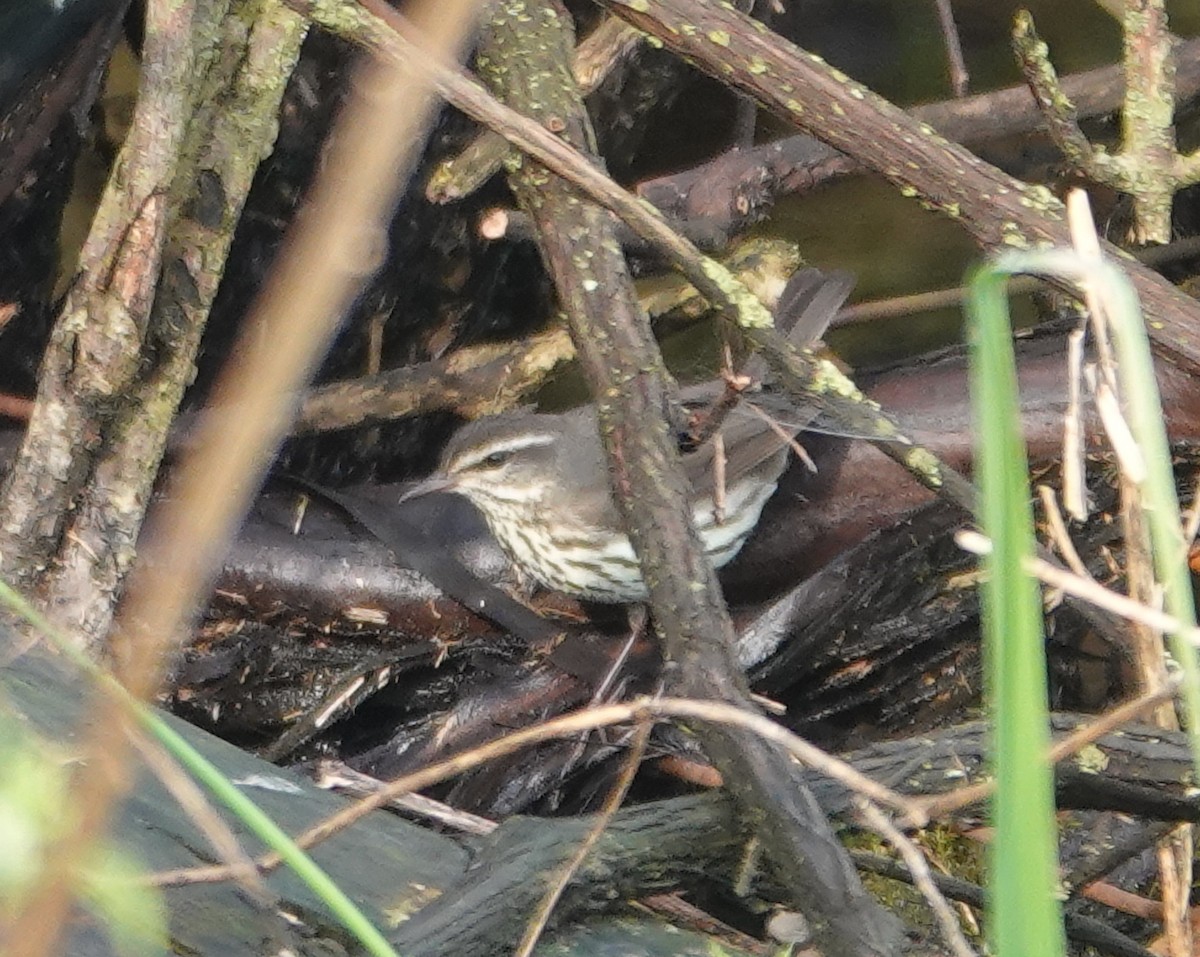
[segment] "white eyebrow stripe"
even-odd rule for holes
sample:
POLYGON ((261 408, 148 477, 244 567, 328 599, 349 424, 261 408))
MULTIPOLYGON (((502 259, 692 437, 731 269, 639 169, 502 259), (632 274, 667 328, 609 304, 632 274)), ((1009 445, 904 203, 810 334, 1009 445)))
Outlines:
POLYGON ((464 453, 453 464, 458 468, 466 468, 481 462, 490 455, 499 452, 516 452, 532 448, 546 447, 556 441, 557 436, 551 433, 543 432, 541 433, 531 433, 495 440, 488 444, 472 451, 469 455, 464 453))

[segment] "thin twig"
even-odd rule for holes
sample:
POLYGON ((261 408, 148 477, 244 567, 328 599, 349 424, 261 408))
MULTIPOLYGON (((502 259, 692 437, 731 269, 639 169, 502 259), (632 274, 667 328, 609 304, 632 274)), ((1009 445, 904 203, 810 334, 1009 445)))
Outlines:
MULTIPOLYGON (((452 807, 444 803, 419 794, 408 794, 397 798, 393 805, 396 809, 434 822, 439 825, 472 835, 485 836, 494 832, 499 825, 496 821, 452 807)), ((324 760, 317 763, 313 771, 313 784, 318 787, 360 797, 375 793, 387 784, 383 781, 349 767, 340 761, 324 760)))
MULTIPOLYGON (((1054 763, 1064 760, 1108 734, 1139 718, 1144 712, 1156 708, 1173 697, 1179 687, 1179 678, 1172 676, 1163 686, 1143 693, 1103 714, 1055 743, 1050 749, 1049 760, 1054 763)), ((991 796, 995 789, 995 781, 986 781, 959 789, 947 794, 915 799, 923 814, 933 820, 940 819, 958 810, 978 803, 991 796)))
MULTIPOLYGON (((845 788, 899 812, 910 826, 922 826, 927 822, 919 803, 878 783, 843 761, 819 749, 764 716, 726 703, 675 698, 640 698, 630 702, 583 709, 507 735, 398 778, 374 794, 334 814, 295 837, 295 844, 306 850, 344 830, 402 794, 421 790, 448 778, 540 742, 576 735, 582 731, 658 718, 693 719, 745 729, 787 750, 797 761, 841 783, 845 788)), ((185 882, 176 876, 170 884, 212 882, 229 879, 227 867, 193 868, 185 882)), ((259 868, 269 872, 280 864, 277 854, 269 853, 257 859, 259 868)))
POLYGON ((858 797, 854 803, 858 813, 867 827, 875 831, 898 851, 908 868, 914 885, 926 899, 941 929, 944 939, 957 957, 978 957, 967 941, 956 914, 933 880, 926 858, 920 850, 875 804, 858 797))
POLYGON ((954 18, 950 0, 934 0, 946 50, 952 89, 955 97, 961 98, 967 95, 969 84, 969 75, 966 67, 958 28, 954 18))
POLYGON ((265 885, 253 859, 243 848, 238 838, 215 809, 197 783, 171 757, 159 743, 149 738, 138 727, 129 730, 132 745, 145 765, 157 778, 179 807, 208 840, 213 849, 230 870, 232 878, 261 906, 271 906, 276 897, 265 885))
POLYGON ((626 797, 644 755, 653 724, 647 721, 639 724, 629 746, 629 750, 620 773, 593 824, 570 859, 555 876, 552 884, 533 915, 518 947, 514 957, 530 957, 546 926, 553 910, 566 888, 582 866, 587 856, 599 841, 626 797))
POLYGON ((1037 490, 1042 503, 1048 526, 1051 540, 1071 570, 1082 579, 1090 579, 1091 576, 1075 548, 1057 504, 1053 489, 1045 485, 1039 485, 1037 490))
POLYGON ((1086 479, 1082 395, 1084 360, 1084 327, 1079 327, 1068 333, 1067 350, 1068 403, 1064 417, 1061 476, 1064 503, 1070 515, 1078 521, 1086 520, 1088 513, 1086 479))

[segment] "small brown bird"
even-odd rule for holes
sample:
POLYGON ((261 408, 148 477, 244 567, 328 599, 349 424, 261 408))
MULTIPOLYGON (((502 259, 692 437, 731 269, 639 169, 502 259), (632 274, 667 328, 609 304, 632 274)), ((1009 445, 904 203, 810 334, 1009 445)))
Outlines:
MULTIPOLYGON (((481 512, 496 539, 519 568, 544 585, 586 600, 614 603, 641 601, 648 595, 637 558, 612 495, 607 460, 598 434, 596 408, 589 405, 563 414, 517 413, 485 418, 468 423, 452 437, 434 474, 411 490, 405 498, 433 491, 452 491, 466 496, 481 512)), ((798 414, 793 404, 781 419, 738 405, 722 420, 718 430, 724 458, 723 495, 718 495, 717 447, 712 439, 682 453, 683 467, 692 487, 691 510, 707 555, 718 569, 733 559, 749 536, 787 463, 790 440, 812 417, 798 414)), ((796 324, 806 342, 817 339, 849 293, 851 282, 844 274, 828 277, 807 269, 793 279, 792 301, 799 295, 802 315, 796 324)), ((711 382, 683 391, 688 405, 714 401, 723 392, 723 383, 711 382)))

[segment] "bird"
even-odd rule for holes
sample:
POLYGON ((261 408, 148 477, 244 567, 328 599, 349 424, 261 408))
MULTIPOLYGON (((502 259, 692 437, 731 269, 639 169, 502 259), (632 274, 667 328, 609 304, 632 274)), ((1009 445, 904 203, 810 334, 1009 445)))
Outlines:
MULTIPOLYGON (((586 601, 610 604, 641 602, 648 596, 640 565, 611 491, 608 463, 599 434, 596 406, 587 405, 562 413, 521 411, 479 418, 462 426, 448 441, 435 472, 412 488, 403 499, 440 490, 464 495, 482 515, 495 539, 520 571, 545 586, 586 601)), ((764 393, 715 413, 719 440, 680 435, 681 463, 691 488, 690 505, 695 526, 712 565, 719 569, 734 558, 753 530, 786 465, 793 438, 813 416, 778 398, 764 393)), ((800 314, 795 331, 806 343, 819 337, 848 294, 852 282, 845 273, 825 275, 808 268, 795 276, 780 300, 791 302, 800 314)), ((684 389, 680 396, 687 408, 702 407, 729 393, 724 382, 714 381, 684 389)))

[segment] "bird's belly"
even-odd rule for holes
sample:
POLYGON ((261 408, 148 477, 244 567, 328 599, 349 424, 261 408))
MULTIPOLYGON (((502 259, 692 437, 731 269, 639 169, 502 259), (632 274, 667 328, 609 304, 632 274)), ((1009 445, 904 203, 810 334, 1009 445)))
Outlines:
POLYGON ((529 523, 528 528, 507 530, 517 541, 495 528, 497 536, 514 561, 548 587, 588 600, 607 603, 625 603, 645 600, 647 595, 638 560, 627 536, 601 532, 591 529, 581 530, 552 539, 544 525, 529 523))
POLYGON ((756 525, 764 506, 776 489, 776 483, 745 482, 726 491, 726 500, 723 505, 721 521, 717 522, 717 511, 711 499, 700 502, 693 510, 693 519, 708 556, 715 568, 721 568, 735 557, 756 525))
MULTIPOLYGON (((515 563, 545 586, 587 600, 605 603, 627 603, 647 600, 647 591, 636 554, 628 537, 591 528, 577 529, 551 537, 545 521, 541 519, 510 523, 490 523, 495 536, 515 563)), ((757 523, 762 508, 775 490, 775 483, 743 483, 727 492, 722 520, 718 522, 713 500, 699 501, 693 512, 693 518, 707 555, 715 568, 721 568, 734 558, 757 523)))

